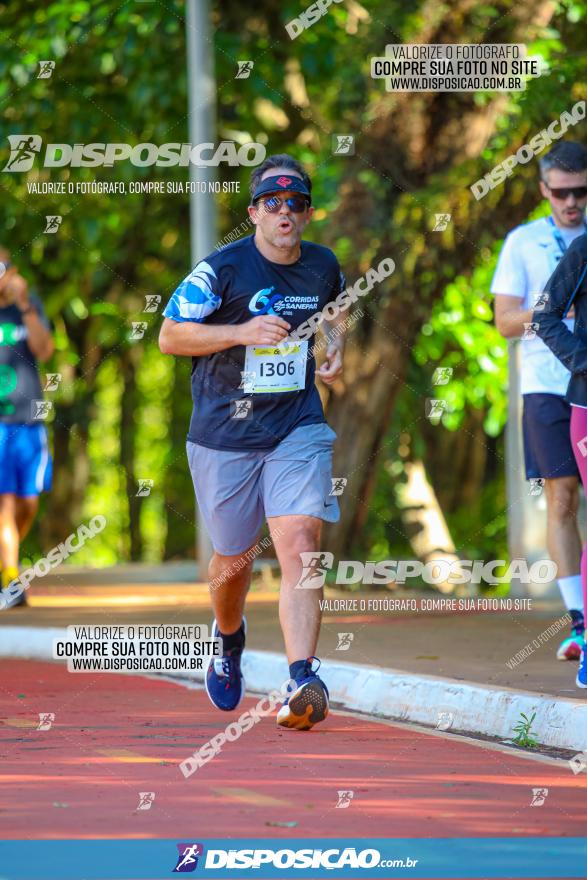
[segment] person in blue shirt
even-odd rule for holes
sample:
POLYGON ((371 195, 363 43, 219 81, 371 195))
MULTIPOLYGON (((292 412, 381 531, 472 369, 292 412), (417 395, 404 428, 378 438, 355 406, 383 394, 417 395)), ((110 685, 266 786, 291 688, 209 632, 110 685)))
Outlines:
POLYGON ((246 633, 244 610, 257 537, 265 517, 282 571, 279 611, 292 682, 277 720, 283 726, 308 730, 328 714, 328 691, 314 665, 321 618, 321 589, 304 589, 303 574, 319 551, 322 521, 336 522, 339 517, 337 498, 331 495, 333 432, 326 423, 314 377, 331 386, 342 374, 343 334, 329 342, 323 364, 317 371, 312 348, 313 333, 295 332, 326 308, 326 328, 335 329, 345 318, 333 304, 346 285, 335 255, 327 248, 301 239, 313 213, 310 178, 300 163, 286 154, 268 157, 252 174, 250 216, 256 232, 202 259, 179 286, 166 306, 159 342, 162 353, 192 357, 191 383, 193 410, 187 441, 187 454, 198 504, 215 549, 209 568, 210 593, 215 615, 212 633, 222 639, 223 657, 210 661, 205 684, 211 701, 226 712, 237 707, 245 689, 240 666, 246 633))

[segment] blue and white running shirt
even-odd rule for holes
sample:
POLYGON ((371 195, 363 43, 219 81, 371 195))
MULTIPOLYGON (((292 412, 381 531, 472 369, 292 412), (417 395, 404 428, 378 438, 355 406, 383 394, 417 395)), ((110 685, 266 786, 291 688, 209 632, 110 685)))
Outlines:
MULTIPOLYGON (((320 398, 314 382, 313 336, 280 350, 267 346, 237 346, 212 354, 193 358, 191 380, 194 406, 188 436, 192 442, 216 449, 261 449, 274 447, 297 427, 325 422, 320 398)), ((291 325, 290 333, 335 299, 344 290, 346 283, 334 253, 328 248, 306 241, 301 242, 301 256, 295 263, 286 265, 271 262, 260 253, 252 235, 225 247, 202 260, 177 288, 164 310, 164 316, 175 321, 223 325, 240 324, 262 314, 279 315, 291 325)))

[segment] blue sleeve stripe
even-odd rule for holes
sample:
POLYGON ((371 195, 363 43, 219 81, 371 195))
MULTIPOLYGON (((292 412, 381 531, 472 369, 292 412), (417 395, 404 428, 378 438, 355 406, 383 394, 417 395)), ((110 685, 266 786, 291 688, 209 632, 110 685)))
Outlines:
POLYGON ((163 313, 164 317, 180 322, 186 321, 201 322, 209 315, 219 308, 222 300, 217 291, 217 277, 211 266, 203 260, 195 268, 189 276, 182 281, 172 296, 163 313))

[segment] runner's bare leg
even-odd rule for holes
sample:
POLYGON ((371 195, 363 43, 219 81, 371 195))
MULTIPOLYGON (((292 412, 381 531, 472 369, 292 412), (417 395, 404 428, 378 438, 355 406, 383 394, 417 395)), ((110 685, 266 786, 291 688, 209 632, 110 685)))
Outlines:
POLYGON ((253 561, 248 562, 244 558, 248 550, 242 554, 231 556, 224 556, 215 552, 209 564, 208 573, 210 597, 219 631, 225 635, 229 635, 236 632, 241 625, 246 597, 250 586, 253 561))
POLYGON ((268 518, 268 524, 282 573, 279 606, 279 616, 289 664, 314 655, 318 640, 322 613, 319 604, 323 594, 323 589, 296 589, 303 569, 300 552, 315 552, 319 549, 322 521, 316 517, 301 515, 287 515, 268 518))
POLYGON ((39 496, 25 496, 16 498, 16 522, 18 530, 20 542, 26 537, 33 523, 39 507, 39 496))
POLYGON ((18 563, 19 549, 19 536, 16 518, 16 496, 12 494, 2 494, 0 497, 0 561, 5 568, 12 568, 17 567, 18 563))

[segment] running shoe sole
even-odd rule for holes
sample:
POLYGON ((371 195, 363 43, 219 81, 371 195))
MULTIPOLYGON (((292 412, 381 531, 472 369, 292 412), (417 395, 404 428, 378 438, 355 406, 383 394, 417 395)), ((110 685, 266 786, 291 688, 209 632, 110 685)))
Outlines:
MULTIPOLYGON (((242 701, 245 695, 246 685, 244 677, 241 670, 241 681, 242 685, 241 696, 237 704, 231 709, 223 709, 217 706, 208 689, 208 682, 207 669, 204 678, 205 689, 209 699, 216 709, 220 709, 220 711, 235 711, 242 701)), ((213 619, 210 631, 212 638, 214 637, 214 631, 217 626, 216 619, 213 619)), ((247 628, 246 618, 243 617, 245 636, 246 638, 247 628)), ((213 663, 214 658, 211 658, 210 663, 213 663)))
POLYGON ((329 710, 328 698, 324 688, 320 681, 315 680, 301 685, 290 697, 287 704, 281 707, 277 716, 277 726, 300 730, 309 730, 316 724, 322 722, 327 717, 329 710))

